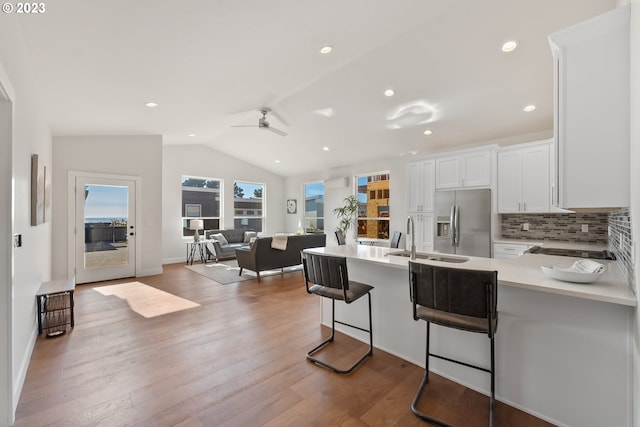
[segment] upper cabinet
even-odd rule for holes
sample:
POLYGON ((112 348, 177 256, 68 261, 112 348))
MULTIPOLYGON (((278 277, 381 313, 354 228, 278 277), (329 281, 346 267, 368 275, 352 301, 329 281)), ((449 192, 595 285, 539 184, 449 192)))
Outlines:
POLYGON ((552 142, 548 140, 543 142, 524 144, 503 149, 498 152, 498 213, 546 213, 550 211, 550 153, 552 142))
POLYGON ((431 212, 433 208, 434 176, 434 165, 435 163, 433 159, 429 159, 407 164, 407 190, 408 212, 431 212))
POLYGON ((491 158, 492 150, 488 149, 489 150, 473 151, 438 157, 436 160, 436 189, 475 187, 487 187, 491 185, 491 158))
POLYGON ((630 6, 624 6, 549 36, 555 66, 555 106, 554 129, 555 151, 553 205, 565 208, 629 207, 630 191, 629 131, 629 28, 630 6))

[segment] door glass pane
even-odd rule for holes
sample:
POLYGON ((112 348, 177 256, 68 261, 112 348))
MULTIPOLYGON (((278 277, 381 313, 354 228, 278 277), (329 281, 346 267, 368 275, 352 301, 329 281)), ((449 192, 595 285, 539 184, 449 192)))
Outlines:
POLYGON ((128 264, 129 252, 127 236, 128 224, 128 187, 124 186, 98 185, 84 185, 85 198, 84 207, 85 252, 84 257, 84 268, 87 269, 128 264))

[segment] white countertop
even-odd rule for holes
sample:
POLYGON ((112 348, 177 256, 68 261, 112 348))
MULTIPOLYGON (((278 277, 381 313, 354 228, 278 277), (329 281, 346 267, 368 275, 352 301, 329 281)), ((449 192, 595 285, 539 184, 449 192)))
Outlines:
MULTIPOLYGON (((536 254, 525 254, 517 259, 497 259, 465 256, 469 261, 462 263, 450 263, 419 259, 415 261, 424 263, 464 269, 494 270, 498 272, 499 285, 509 286, 599 301, 631 306, 637 306, 637 299, 619 268, 617 261, 596 260, 608 265, 607 272, 597 282, 589 284, 579 284, 560 281, 547 277, 541 270, 541 265, 569 265, 580 258, 567 257, 536 254)), ((387 265, 394 268, 408 269, 408 257, 390 256, 386 254, 400 250, 381 247, 352 244, 348 245, 308 249, 304 252, 324 253, 330 255, 337 255, 379 265, 387 265)), ((461 257, 456 255, 432 253, 436 255, 444 255, 448 257, 461 257)))

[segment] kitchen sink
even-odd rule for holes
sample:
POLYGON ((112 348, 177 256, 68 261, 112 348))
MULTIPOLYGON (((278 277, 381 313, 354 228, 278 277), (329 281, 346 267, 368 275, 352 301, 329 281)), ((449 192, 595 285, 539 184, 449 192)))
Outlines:
MULTIPOLYGON (((442 262, 457 263, 463 263, 468 261, 468 258, 460 257, 451 257, 438 254, 422 253, 416 253, 416 259, 423 259, 442 262)), ((390 256, 398 256, 410 258, 411 254, 409 251, 399 251, 397 252, 391 252, 385 255, 390 256)))

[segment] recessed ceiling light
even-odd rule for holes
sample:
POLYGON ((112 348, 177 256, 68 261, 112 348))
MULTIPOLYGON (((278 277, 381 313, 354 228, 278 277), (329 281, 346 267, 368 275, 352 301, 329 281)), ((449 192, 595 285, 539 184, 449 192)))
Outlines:
POLYGON ((513 41, 508 41, 503 44, 502 49, 503 52, 510 52, 516 49, 518 45, 517 41, 515 41, 511 40, 513 41))
POLYGON ((333 48, 332 47, 327 45, 328 46, 324 46, 320 49, 320 53, 325 54, 327 54, 331 52, 333 48))
POLYGON ((330 148, 326 146, 322 148, 324 151, 329 151, 330 149, 330 148))
POLYGON ((192 133, 187 136, 191 137, 195 137, 196 135, 197 134, 192 133))
POLYGON ((386 91, 385 89, 384 95, 388 97, 390 97, 394 95, 394 91, 391 89, 387 89, 386 91))
POLYGON ((536 106, 534 105, 528 105, 523 108, 523 111, 527 112, 531 112, 535 110, 536 108, 536 106))
POLYGON ((275 163, 280 163, 280 160, 275 160, 275 163))
POLYGON ((148 102, 145 104, 147 107, 154 108, 152 107, 157 107, 158 105, 157 103, 153 102, 148 102))
POLYGON ((424 135, 430 136, 428 135, 432 135, 433 132, 431 132, 433 131, 428 129, 423 132, 424 134, 424 135))
POLYGON ((418 153, 418 151, 414 150, 412 150, 408 152, 408 154, 413 155, 417 155, 418 153))

